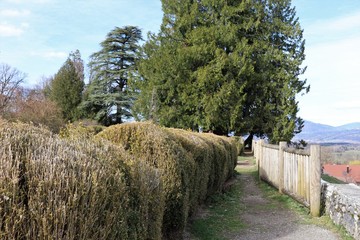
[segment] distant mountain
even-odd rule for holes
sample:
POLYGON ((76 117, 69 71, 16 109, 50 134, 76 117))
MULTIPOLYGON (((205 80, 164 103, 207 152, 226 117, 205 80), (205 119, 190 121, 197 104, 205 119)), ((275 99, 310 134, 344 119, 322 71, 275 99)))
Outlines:
POLYGON ((346 124, 338 127, 336 127, 340 129, 351 130, 356 129, 360 129, 360 122, 355 122, 357 123, 352 123, 346 124))
POLYGON ((304 124, 303 132, 318 132, 331 131, 336 130, 336 127, 335 127, 328 125, 317 123, 312 122, 310 121, 306 121, 305 119, 304 124))
POLYGON ((296 135, 293 140, 295 141, 302 139, 308 142, 317 143, 360 143, 360 123, 351 123, 344 125, 336 127, 331 126, 313 122, 309 121, 304 121, 304 127, 301 133, 296 135))

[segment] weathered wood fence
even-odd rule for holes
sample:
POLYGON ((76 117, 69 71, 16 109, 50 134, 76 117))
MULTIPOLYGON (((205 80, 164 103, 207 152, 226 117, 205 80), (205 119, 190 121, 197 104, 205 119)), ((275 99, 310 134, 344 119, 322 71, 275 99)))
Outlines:
POLYGON ((294 198, 306 206, 310 208, 310 211, 313 216, 319 216, 320 214, 321 177, 320 156, 320 145, 310 145, 310 151, 300 150, 292 148, 288 148, 286 142, 282 142, 278 145, 265 144, 263 140, 253 141, 253 148, 259 172, 259 178, 269 183, 280 190, 278 192, 287 194, 294 198))

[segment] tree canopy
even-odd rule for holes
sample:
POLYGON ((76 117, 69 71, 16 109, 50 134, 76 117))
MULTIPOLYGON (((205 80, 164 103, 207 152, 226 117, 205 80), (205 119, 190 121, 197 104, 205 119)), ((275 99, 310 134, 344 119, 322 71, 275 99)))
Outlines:
POLYGON ((205 130, 221 134, 226 134, 231 131, 269 137, 270 141, 290 140, 302 127, 302 119, 297 117, 298 107, 296 95, 309 90, 305 80, 301 80, 300 75, 306 70, 301 66, 305 56, 303 33, 290 0, 185 0, 179 1, 161 0, 164 14, 160 32, 156 34, 150 34, 143 48, 143 57, 139 65, 139 69, 142 79, 138 82, 141 92, 135 108, 140 117, 153 120, 165 126, 193 129, 201 127, 205 130))
POLYGON ((61 108, 64 119, 68 121, 73 121, 79 118, 80 116, 78 107, 81 102, 82 98, 82 93, 84 89, 84 71, 83 62, 79 51, 70 54, 68 58, 58 72, 50 82, 46 90, 45 91, 48 97, 53 101, 61 108))
POLYGON ((101 50, 91 55, 89 66, 90 68, 90 82, 85 95, 85 100, 82 105, 90 118, 94 118, 102 124, 109 125, 117 123, 121 123, 127 118, 131 117, 131 107, 133 100, 133 93, 129 88, 129 83, 132 79, 137 77, 135 61, 137 61, 139 48, 139 41, 142 40, 141 35, 141 30, 133 26, 126 26, 122 28, 117 27, 107 34, 106 38, 101 44, 101 50))

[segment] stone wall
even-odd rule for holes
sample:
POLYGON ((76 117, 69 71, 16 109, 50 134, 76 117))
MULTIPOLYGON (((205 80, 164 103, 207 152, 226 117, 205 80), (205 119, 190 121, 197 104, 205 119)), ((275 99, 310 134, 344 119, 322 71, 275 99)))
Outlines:
POLYGON ((335 224, 344 226, 345 229, 356 239, 360 239, 360 187, 353 184, 330 184, 326 182, 322 182, 322 207, 323 213, 328 214, 335 224))

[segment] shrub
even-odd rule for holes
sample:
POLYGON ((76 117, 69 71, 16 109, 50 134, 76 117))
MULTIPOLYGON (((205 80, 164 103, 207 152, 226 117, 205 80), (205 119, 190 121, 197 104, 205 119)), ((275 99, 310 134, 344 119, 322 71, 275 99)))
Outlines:
POLYGON ((161 233, 161 226, 154 227, 162 222, 162 205, 160 200, 155 208, 159 211, 153 216, 154 211, 147 197, 148 193, 161 193, 158 171, 133 159, 122 149, 105 142, 80 139, 63 140, 46 130, 23 124, 12 124, 1 121, 0 129, 0 239, 160 239, 161 233))
POLYGON ((237 149, 234 141, 229 138, 222 137, 214 135, 215 134, 205 133, 204 136, 213 152, 213 156, 212 163, 210 170, 210 178, 208 184, 208 195, 210 195, 221 190, 225 181, 229 179, 233 174, 234 168, 236 167, 237 157, 237 149))
POLYGON ((208 184, 211 166, 212 161, 214 156, 212 149, 209 149, 209 144, 200 134, 182 130, 178 129, 165 129, 186 151, 194 161, 195 166, 193 170, 194 172, 190 181, 190 197, 189 201, 190 205, 190 213, 196 209, 197 205, 203 202, 206 198, 208 194, 207 184, 208 184))
POLYGON ((233 140, 235 144, 237 149, 237 155, 241 155, 244 151, 244 139, 240 136, 235 136, 233 137, 232 138, 232 142, 233 140))
POLYGON ((63 138, 76 138, 80 139, 85 138, 91 138, 93 137, 100 132, 105 128, 104 126, 92 124, 88 124, 88 122, 77 122, 75 123, 70 123, 66 124, 63 128, 62 127, 59 133, 59 136, 63 138))
POLYGON ((0 119, 0 239, 159 239, 164 238, 179 239, 183 233, 189 214, 212 193, 221 191, 223 184, 232 174, 236 161, 237 149, 234 141, 211 134, 201 134, 175 129, 162 128, 150 123, 128 123, 107 128, 94 137, 95 132, 83 126, 68 125, 62 132, 60 137, 43 128, 20 123, 9 123, 0 119))
POLYGON ((109 140, 123 147, 133 155, 142 159, 148 166, 156 168, 161 172, 161 176, 165 200, 165 209, 163 223, 163 229, 164 235, 171 234, 176 235, 181 233, 185 226, 189 209, 189 180, 192 179, 194 165, 193 161, 184 149, 179 146, 174 140, 164 129, 150 123, 127 123, 125 124, 111 126, 101 132, 98 136, 109 140))
POLYGON ((211 134, 200 134, 177 129, 162 128, 146 121, 145 123, 128 123, 109 127, 100 133, 98 136, 109 140, 123 147, 133 155, 141 158, 148 165, 158 169, 162 173, 161 177, 165 199, 165 210, 163 224, 163 234, 165 238, 180 238, 185 226, 187 222, 188 215, 195 209, 197 205, 203 202, 208 195, 221 190, 224 183, 232 174, 236 164, 237 154, 237 149, 234 141, 211 134))

